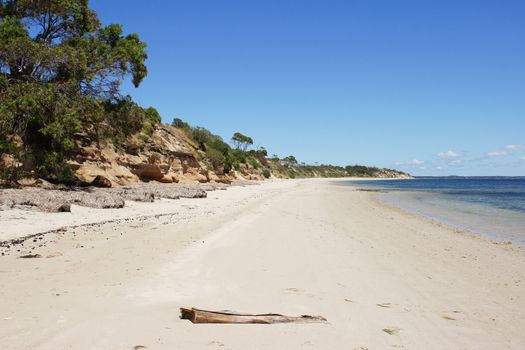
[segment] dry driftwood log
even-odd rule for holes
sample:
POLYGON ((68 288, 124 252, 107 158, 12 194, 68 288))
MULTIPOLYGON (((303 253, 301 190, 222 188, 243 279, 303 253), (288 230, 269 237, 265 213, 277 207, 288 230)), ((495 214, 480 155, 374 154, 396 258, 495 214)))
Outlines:
POLYGON ((319 316, 312 316, 308 315, 296 316, 287 316, 279 314, 247 314, 228 311, 212 311, 193 308, 180 308, 181 314, 181 318, 190 320, 193 323, 216 323, 239 324, 262 324, 285 323, 301 323, 326 322, 326 318, 319 316))

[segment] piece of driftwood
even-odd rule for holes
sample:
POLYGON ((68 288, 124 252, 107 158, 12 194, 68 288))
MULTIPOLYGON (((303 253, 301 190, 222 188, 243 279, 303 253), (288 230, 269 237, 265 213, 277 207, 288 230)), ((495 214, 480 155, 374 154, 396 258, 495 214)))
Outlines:
POLYGON ((318 316, 303 315, 301 316, 287 316, 279 314, 247 314, 228 311, 212 311, 193 308, 180 308, 181 314, 181 318, 190 320, 193 323, 212 323, 235 324, 262 324, 285 323, 303 323, 324 322, 328 321, 324 317, 318 316))

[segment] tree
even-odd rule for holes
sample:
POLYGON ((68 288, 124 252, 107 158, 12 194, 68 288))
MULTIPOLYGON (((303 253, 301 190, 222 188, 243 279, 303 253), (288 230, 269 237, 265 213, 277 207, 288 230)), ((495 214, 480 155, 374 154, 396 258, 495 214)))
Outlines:
POLYGON ((179 129, 190 129, 190 125, 186 122, 179 118, 174 118, 172 122, 172 126, 179 129))
POLYGON ((192 129, 192 138, 199 144, 199 148, 204 151, 206 150, 206 143, 213 139, 213 135, 210 131, 205 128, 201 127, 196 127, 192 129))
POLYGON ((162 119, 158 111, 153 107, 149 107, 144 109, 145 119, 152 125, 160 124, 162 120, 162 119))
POLYGON ((292 155, 291 155, 282 159, 285 165, 290 166, 297 165, 298 162, 296 158, 292 155))
POLYGON ((237 150, 242 150, 244 153, 250 145, 253 145, 253 140, 252 138, 242 134, 238 132, 236 132, 232 137, 232 142, 237 150))
POLYGON ((152 110, 142 110, 119 94, 120 84, 126 76, 130 77, 137 88, 148 73, 144 62, 147 58, 146 47, 137 34, 124 35, 121 26, 116 24, 102 26, 95 12, 90 9, 87 0, 0 0, 0 159, 8 154, 16 159, 11 163, 14 169, 28 162, 33 164, 38 176, 60 181, 69 175, 70 171, 65 162, 67 154, 75 148, 74 134, 81 130, 94 131, 98 136, 101 123, 112 117, 130 119, 120 123, 135 130, 140 130, 145 116, 153 120, 158 118, 152 110))

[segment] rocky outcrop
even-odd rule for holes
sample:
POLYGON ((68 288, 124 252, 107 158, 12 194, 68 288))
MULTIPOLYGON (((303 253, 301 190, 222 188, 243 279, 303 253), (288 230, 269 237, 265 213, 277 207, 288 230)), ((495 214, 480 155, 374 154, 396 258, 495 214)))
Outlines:
POLYGON ((104 209, 125 207, 125 200, 147 202, 152 202, 157 199, 203 198, 207 197, 207 191, 211 191, 226 188, 221 184, 165 184, 152 182, 133 186, 124 186, 112 188, 80 188, 59 190, 55 189, 45 189, 34 187, 26 187, 22 189, 0 189, 0 209, 21 208, 33 207, 46 212, 69 212, 73 204, 81 206, 104 209))
POLYGON ((374 177, 379 178, 392 178, 405 179, 409 179, 413 178, 412 176, 406 173, 395 170, 382 168, 380 169, 379 169, 375 172, 374 177))
POLYGON ((110 180, 106 177, 101 175, 97 175, 90 184, 90 185, 95 187, 110 188, 112 187, 112 184, 110 180))
POLYGON ((207 169, 206 165, 196 158, 201 154, 196 144, 180 130, 167 125, 158 125, 151 135, 147 137, 142 133, 142 140, 137 136, 132 137, 127 144, 119 148, 110 143, 99 145, 86 134, 78 134, 77 141, 78 151, 71 159, 69 163, 77 180, 82 183, 105 187, 110 183, 112 187, 132 185, 140 183, 153 181, 161 183, 206 183, 212 181, 222 183, 230 183, 236 178, 236 174, 217 174, 207 169))

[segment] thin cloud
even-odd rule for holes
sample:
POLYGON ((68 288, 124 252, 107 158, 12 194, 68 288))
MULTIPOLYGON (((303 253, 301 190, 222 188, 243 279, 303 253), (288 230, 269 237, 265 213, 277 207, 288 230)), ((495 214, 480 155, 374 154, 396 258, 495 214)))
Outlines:
POLYGON ((449 150, 445 152, 440 152, 436 155, 441 158, 457 158, 461 156, 462 155, 458 153, 451 150, 449 150))
POLYGON ((510 144, 505 146, 505 149, 512 151, 516 151, 523 150, 525 147, 525 146, 516 144, 510 144))
POLYGON ((492 151, 494 152, 489 152, 485 155, 488 157, 495 158, 493 157, 498 157, 507 156, 508 154, 508 152, 506 151, 492 151))
POLYGON ((452 165, 458 165, 462 164, 462 160, 458 159, 454 160, 449 163, 452 165))

